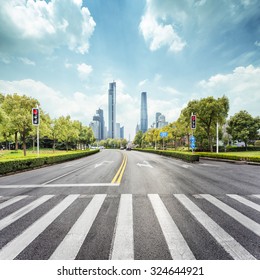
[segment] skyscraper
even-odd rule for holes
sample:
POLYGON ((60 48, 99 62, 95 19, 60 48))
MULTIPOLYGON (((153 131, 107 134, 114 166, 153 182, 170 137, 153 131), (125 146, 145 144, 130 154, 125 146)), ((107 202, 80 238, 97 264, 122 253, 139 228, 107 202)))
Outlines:
POLYGON ((116 82, 111 82, 113 83, 109 83, 108 98, 108 137, 111 138, 116 138, 116 82))
POLYGON ((156 128, 158 128, 159 116, 162 114, 159 112, 156 113, 156 117, 155 124, 156 128))
POLYGON ((99 108, 96 112, 96 113, 100 118, 100 139, 105 139, 105 134, 104 136, 105 130, 105 126, 104 117, 103 110, 99 108))
POLYGON ((142 92, 141 95, 141 112, 140 125, 140 129, 144 134, 147 131, 148 127, 148 122, 147 105, 147 94, 146 92, 142 92))

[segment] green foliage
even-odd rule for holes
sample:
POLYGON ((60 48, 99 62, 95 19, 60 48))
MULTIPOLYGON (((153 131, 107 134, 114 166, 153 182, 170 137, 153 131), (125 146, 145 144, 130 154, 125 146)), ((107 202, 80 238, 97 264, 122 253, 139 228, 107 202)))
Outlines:
POLYGON ((245 146, 247 147, 249 141, 257 139, 258 135, 258 131, 260 128, 260 121, 259 117, 254 118, 246 111, 241 111, 237 113, 232 117, 230 119, 228 122, 227 132, 232 136, 233 141, 236 140, 240 140, 244 142, 245 142, 245 146))
POLYGON ((141 147, 142 143, 143 133, 140 129, 136 134, 134 139, 133 143, 139 147, 141 147))
POLYGON ((224 153, 217 153, 219 154, 213 153, 208 153, 202 152, 204 153, 198 152, 200 153, 195 153, 197 154, 201 157, 217 158, 231 160, 241 161, 256 162, 260 162, 260 157, 255 156, 241 155, 236 155, 224 153))
POLYGON ((90 150, 92 151, 79 152, 63 154, 44 156, 46 157, 32 158, 25 158, 17 160, 10 160, 2 161, 0 163, 0 174, 4 174, 12 172, 14 172, 27 169, 31 169, 45 165, 53 164, 71 160, 76 159, 94 154, 95 153, 99 152, 99 150, 90 150))
POLYGON ((260 147, 260 140, 256 140, 258 141, 255 141, 255 147, 260 147))
POLYGON ((185 152, 170 151, 160 150, 142 149, 134 149, 138 151, 152 153, 161 155, 166 156, 167 156, 180 159, 184 161, 190 162, 194 162, 199 161, 199 155, 189 153, 185 152))
POLYGON ((186 122, 187 130, 190 125, 190 118, 192 113, 196 114, 197 120, 196 128, 194 134, 197 139, 197 144, 203 143, 203 140, 208 139, 208 149, 213 150, 213 139, 216 134, 216 123, 218 122, 220 126, 224 124, 228 114, 229 106, 229 102, 228 98, 224 96, 215 100, 212 96, 198 100, 193 100, 188 103, 187 107, 182 110, 181 114, 181 118, 186 122))

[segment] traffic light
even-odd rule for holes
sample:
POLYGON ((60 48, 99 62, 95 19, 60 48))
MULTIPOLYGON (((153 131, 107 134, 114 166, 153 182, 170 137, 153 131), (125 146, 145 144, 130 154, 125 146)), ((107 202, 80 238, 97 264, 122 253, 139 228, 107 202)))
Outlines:
POLYGON ((195 129, 196 127, 196 115, 192 115, 191 118, 191 129, 195 129))
POLYGON ((32 111, 32 124, 35 125, 39 125, 40 119, 39 113, 39 109, 37 108, 33 108, 32 111))

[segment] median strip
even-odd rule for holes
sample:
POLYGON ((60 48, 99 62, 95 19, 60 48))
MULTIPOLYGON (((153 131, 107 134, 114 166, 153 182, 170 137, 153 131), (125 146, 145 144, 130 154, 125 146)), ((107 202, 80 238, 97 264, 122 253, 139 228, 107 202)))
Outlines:
POLYGON ((122 163, 118 171, 114 177, 111 182, 113 184, 115 183, 120 184, 122 179, 123 174, 125 170, 127 161, 127 157, 128 156, 124 155, 122 163))

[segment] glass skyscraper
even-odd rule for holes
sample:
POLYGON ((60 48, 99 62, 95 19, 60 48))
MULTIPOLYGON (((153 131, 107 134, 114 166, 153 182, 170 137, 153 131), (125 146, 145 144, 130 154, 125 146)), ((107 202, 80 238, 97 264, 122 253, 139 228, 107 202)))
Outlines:
POLYGON ((108 137, 111 138, 116 138, 116 82, 111 82, 113 83, 109 83, 108 98, 108 137))
POLYGON ((148 122, 147 105, 147 94, 146 92, 142 92, 141 95, 141 112, 140 125, 140 129, 144 134, 147 131, 148 127, 148 122))

